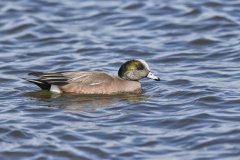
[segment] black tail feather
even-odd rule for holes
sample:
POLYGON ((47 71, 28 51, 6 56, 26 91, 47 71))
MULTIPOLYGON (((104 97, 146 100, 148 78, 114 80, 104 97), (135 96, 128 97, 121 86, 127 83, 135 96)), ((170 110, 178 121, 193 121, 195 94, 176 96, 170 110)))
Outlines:
POLYGON ((23 79, 36 85, 40 87, 41 89, 46 90, 50 90, 51 86, 51 84, 45 82, 37 79, 27 79, 23 78, 23 79))

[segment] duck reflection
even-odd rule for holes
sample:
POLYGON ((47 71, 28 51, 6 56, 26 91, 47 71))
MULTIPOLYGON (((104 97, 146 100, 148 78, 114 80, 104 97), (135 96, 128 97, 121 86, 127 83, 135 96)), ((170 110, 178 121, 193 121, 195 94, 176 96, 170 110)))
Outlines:
POLYGON ((146 99, 150 97, 150 96, 142 94, 129 94, 109 95, 88 95, 66 94, 55 94, 48 91, 40 90, 42 91, 36 91, 25 93, 25 96, 40 100, 41 101, 45 101, 49 103, 49 107, 51 107, 62 108, 66 110, 77 111, 95 111, 97 108, 102 107, 111 107, 117 104, 126 102, 129 103, 134 103, 145 100, 146 99))

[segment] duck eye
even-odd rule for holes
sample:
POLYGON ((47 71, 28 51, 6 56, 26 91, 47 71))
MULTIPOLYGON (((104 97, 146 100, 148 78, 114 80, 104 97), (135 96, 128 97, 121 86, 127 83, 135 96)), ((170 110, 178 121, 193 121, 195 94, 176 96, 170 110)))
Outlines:
POLYGON ((145 68, 143 64, 139 63, 137 67, 138 70, 144 70, 145 68))

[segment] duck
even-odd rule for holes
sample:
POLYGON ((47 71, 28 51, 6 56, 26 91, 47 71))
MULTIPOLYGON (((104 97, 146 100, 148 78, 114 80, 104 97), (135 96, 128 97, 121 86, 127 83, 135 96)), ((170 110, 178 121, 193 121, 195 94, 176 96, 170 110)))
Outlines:
POLYGON ((144 60, 140 59, 132 59, 134 60, 129 60, 122 64, 118 71, 118 76, 113 75, 109 73, 101 71, 74 71, 52 72, 31 72, 27 74, 38 78, 33 79, 25 78, 23 79, 34 84, 41 88, 43 90, 47 90, 58 94, 65 93, 71 93, 87 95, 98 94, 111 95, 115 94, 128 93, 142 93, 141 85, 139 81, 144 78, 148 78, 152 79, 156 81, 160 81, 160 78, 156 76, 150 71, 150 67, 144 60))

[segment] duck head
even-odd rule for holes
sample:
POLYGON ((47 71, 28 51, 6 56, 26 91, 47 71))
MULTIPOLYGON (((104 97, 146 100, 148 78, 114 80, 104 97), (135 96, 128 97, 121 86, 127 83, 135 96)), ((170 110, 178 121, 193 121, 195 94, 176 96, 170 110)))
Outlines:
POLYGON ((154 79, 152 80, 160 81, 160 78, 156 76, 150 71, 150 67, 149 66, 144 60, 140 59, 133 59, 135 60, 130 60, 122 64, 118 72, 118 76, 123 79, 127 80, 138 81, 146 77, 147 78, 154 79))

